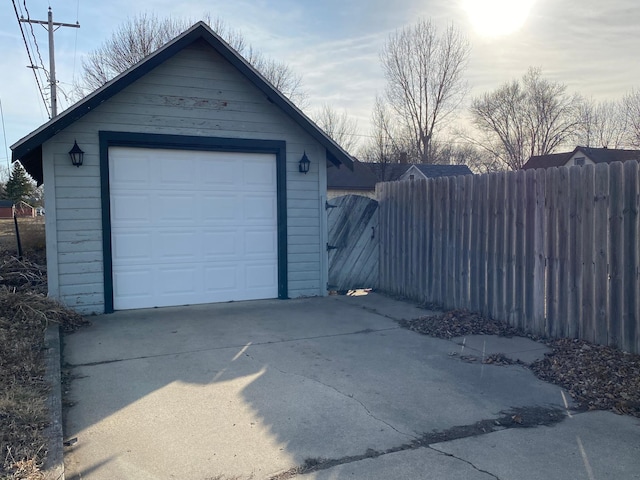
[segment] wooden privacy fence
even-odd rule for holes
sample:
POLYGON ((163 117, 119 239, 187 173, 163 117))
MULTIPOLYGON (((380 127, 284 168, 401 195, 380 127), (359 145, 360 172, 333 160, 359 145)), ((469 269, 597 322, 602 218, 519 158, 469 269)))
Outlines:
POLYGON ((446 309, 461 308, 477 311, 539 335, 578 338, 602 344, 615 345, 625 351, 640 353, 640 200, 639 162, 629 162, 462 176, 378 184, 380 246, 379 287, 382 291, 441 305, 446 309))

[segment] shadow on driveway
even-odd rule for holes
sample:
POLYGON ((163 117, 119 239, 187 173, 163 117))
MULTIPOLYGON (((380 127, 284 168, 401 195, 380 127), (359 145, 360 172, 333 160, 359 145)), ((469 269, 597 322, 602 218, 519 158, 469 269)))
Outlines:
MULTIPOLYGON (((496 366, 465 363, 450 354, 460 347, 451 342, 427 337, 399 328, 395 320, 414 318, 426 313, 412 305, 373 294, 366 297, 338 297, 259 301, 121 312, 92 319, 92 326, 65 337, 64 359, 74 377, 68 394, 74 405, 67 412, 65 437, 77 437, 79 442, 66 450, 65 460, 67 479, 264 479, 325 458, 352 464, 350 459, 373 452, 410 450, 427 433, 497 418, 513 407, 565 408, 559 388, 539 381, 521 366, 496 366)), ((478 471, 458 460, 457 471, 470 473, 478 471)))

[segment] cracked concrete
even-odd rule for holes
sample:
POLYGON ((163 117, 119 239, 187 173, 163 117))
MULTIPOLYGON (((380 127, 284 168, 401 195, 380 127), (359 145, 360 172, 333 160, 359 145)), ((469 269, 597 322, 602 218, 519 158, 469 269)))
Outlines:
POLYGON ((488 475, 496 480, 500 480, 500 478, 492 473, 486 470, 479 468, 470 461, 452 454, 447 453, 437 449, 433 447, 428 447, 435 451, 456 459, 469 465, 475 470, 481 473, 488 475))
MULTIPOLYGON (((457 347, 453 342, 425 337, 397 327, 393 320, 420 316, 426 312, 410 304, 375 295, 364 297, 335 297, 280 301, 262 301, 125 312, 92 319, 94 325, 65 338, 65 360, 78 378, 72 381, 65 435, 79 440, 66 450, 67 479, 93 480, 120 478, 152 479, 271 478, 285 472, 304 478, 387 478, 508 479, 490 464, 452 448, 464 441, 475 442, 501 434, 508 417, 499 412, 528 407, 565 408, 560 389, 540 381, 522 367, 480 365, 461 362, 448 354, 457 347), (302 475, 299 467, 311 459, 340 459, 343 463, 302 475), (472 426, 483 435, 465 438, 464 426, 472 426)), ((551 427, 507 430, 522 439, 541 429, 559 429, 564 423, 551 427)), ((590 436, 583 449, 591 450, 590 436)))

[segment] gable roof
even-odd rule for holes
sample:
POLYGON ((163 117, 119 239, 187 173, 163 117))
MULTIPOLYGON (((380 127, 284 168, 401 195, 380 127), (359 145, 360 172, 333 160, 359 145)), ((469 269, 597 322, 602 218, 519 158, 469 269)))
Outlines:
POLYGON ((473 172, 465 165, 446 165, 424 164, 414 164, 415 167, 428 178, 434 178, 448 176, 454 176, 472 174, 473 172))
POLYGON ((452 176, 472 174, 472 171, 465 165, 448 165, 426 164, 389 163, 387 164, 373 163, 365 163, 374 173, 377 177, 379 181, 396 181, 412 167, 417 168, 426 178, 434 178, 446 176, 452 176))
POLYGON ((344 168, 327 168, 327 189, 354 190, 374 190, 378 179, 372 171, 366 164, 354 159, 353 166, 353 170, 349 170, 344 168))
POLYGON ((563 152, 565 153, 549 154, 545 155, 531 156, 527 162, 522 166, 522 169, 526 169, 547 168, 560 166, 564 165, 568 161, 572 154, 572 152, 563 152))
POLYGON ((405 173, 410 168, 412 164, 402 163, 388 163, 366 162, 365 165, 371 169, 378 181, 382 182, 387 181, 394 181, 399 179, 401 175, 405 173))
POLYGON ((617 161, 640 160, 640 150, 611 149, 605 148, 597 148, 577 146, 573 151, 546 155, 533 156, 523 165, 522 169, 531 169, 557 167, 565 165, 569 159, 577 153, 582 153, 595 163, 611 163, 617 161))
POLYGON ((22 200, 15 203, 11 200, 7 199, 3 200, 0 200, 0 207, 13 207, 14 205, 19 208, 34 208, 33 206, 22 200))
POLYGON ((611 149, 605 148, 600 148, 582 147, 578 146, 572 153, 572 155, 580 151, 590 158, 595 163, 609 163, 617 161, 623 162, 629 160, 640 160, 640 150, 611 149))
POLYGON ((338 166, 342 164, 353 169, 353 158, 314 123, 297 107, 207 25, 201 21, 107 83, 11 146, 12 152, 12 161, 20 160, 27 171, 39 184, 43 181, 42 162, 42 144, 73 123, 174 55, 193 43, 201 39, 206 42, 228 61, 271 101, 296 122, 309 135, 326 148, 326 159, 338 166))

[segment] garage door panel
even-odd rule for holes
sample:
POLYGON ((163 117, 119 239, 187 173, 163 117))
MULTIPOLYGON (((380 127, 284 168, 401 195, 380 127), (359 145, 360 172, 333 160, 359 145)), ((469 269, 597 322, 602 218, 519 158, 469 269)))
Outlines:
POLYGON ((149 233, 141 231, 133 232, 126 231, 113 236, 112 249, 114 259, 113 263, 118 265, 132 262, 143 263, 149 263, 152 261, 151 248, 153 241, 153 236, 149 233))
POLYGON ((270 263, 261 265, 257 264, 245 265, 246 278, 246 282, 249 287, 253 289, 258 288, 268 288, 272 285, 274 281, 277 281, 277 268, 270 263))
POLYGON ((203 253, 205 260, 225 259, 233 258, 242 254, 242 239, 236 230, 230 230, 228 231, 212 231, 203 233, 204 240, 203 253))
POLYGON ((238 276, 237 265, 233 264, 225 264, 227 265, 207 266, 205 270, 203 287, 207 293, 219 293, 224 291, 232 293, 239 289, 240 284, 238 276))
POLYGON ((123 309, 277 297, 277 199, 275 155, 124 148, 110 148, 110 162, 112 257, 115 309, 123 309))
POLYGON ((188 188, 192 186, 197 177, 198 176, 194 176, 194 166, 195 168, 194 161, 191 159, 180 158, 182 159, 174 159, 171 161, 159 161, 157 166, 158 178, 158 184, 162 187, 168 187, 173 189, 177 189, 186 187, 188 188))
POLYGON ((158 230, 154 236, 152 242, 154 259, 164 264, 188 261, 195 262, 199 261, 198 237, 197 232, 176 230, 171 231, 163 230, 158 230))
POLYGON ((168 267, 159 269, 156 277, 157 289, 163 296, 170 295, 189 295, 197 293, 202 282, 202 274, 201 269, 197 266, 193 267, 189 265, 181 267, 168 267))
POLYGON ((258 256, 267 257, 270 259, 274 258, 274 252, 276 249, 277 239, 275 233, 267 229, 260 230, 256 229, 246 229, 244 236, 244 253, 248 256, 258 256))
POLYGON ((151 301, 153 294, 153 270, 147 269, 135 269, 130 267, 126 267, 114 273, 114 295, 120 300, 128 302, 146 302, 151 301))
POLYGON ((251 187, 252 189, 257 190, 271 191, 271 187, 276 182, 275 173, 269 165, 262 161, 256 160, 248 161, 244 163, 243 167, 244 184, 251 187))
POLYGON ((202 208, 202 218, 204 222, 209 223, 221 220, 234 220, 237 216, 237 198, 232 195, 214 195, 208 194, 202 196, 201 204, 202 208))
POLYGON ((151 196, 147 194, 140 194, 122 193, 115 198, 111 203, 111 211, 112 223, 114 220, 118 224, 125 222, 136 224, 142 222, 148 222, 150 218, 150 209, 147 207, 152 204, 151 196))
POLYGON ((110 165, 110 182, 119 186, 132 188, 143 187, 150 184, 153 169, 151 167, 151 160, 148 155, 142 155, 134 153, 130 155, 126 164, 119 164, 115 163, 110 165))
POLYGON ((237 166, 232 159, 220 159, 215 162, 205 162, 201 164, 200 173, 201 171, 200 180, 201 184, 206 187, 215 187, 219 189, 231 190, 237 183, 237 166))
POLYGON ((243 218, 246 220, 256 220, 262 222, 267 222, 272 223, 276 218, 276 207, 274 199, 272 197, 265 195, 251 194, 242 199, 243 203, 243 218))
POLYGON ((180 195, 174 194, 169 197, 165 196, 161 197, 157 202, 156 218, 159 223, 183 223, 194 224, 194 217, 198 217, 199 210, 200 210, 196 194, 182 194, 180 195))

